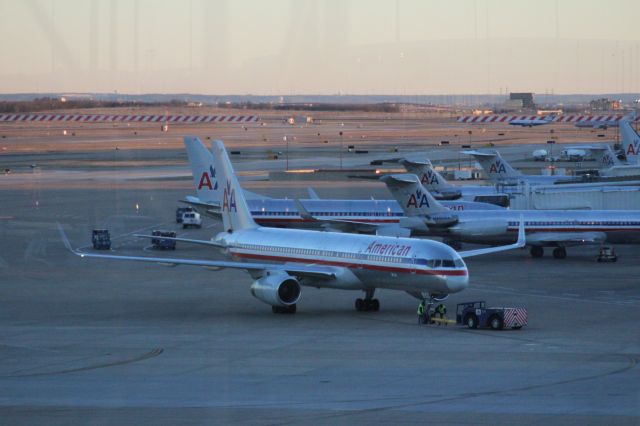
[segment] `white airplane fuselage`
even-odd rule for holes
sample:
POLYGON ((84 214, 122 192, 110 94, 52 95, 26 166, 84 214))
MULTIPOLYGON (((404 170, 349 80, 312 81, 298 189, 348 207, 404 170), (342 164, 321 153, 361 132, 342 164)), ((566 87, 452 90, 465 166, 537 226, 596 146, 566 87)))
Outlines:
POLYGON ((462 291, 468 284, 468 272, 464 262, 455 250, 444 244, 429 240, 322 232, 290 229, 284 232, 277 229, 261 227, 229 233, 224 232, 217 235, 216 240, 228 246, 228 254, 235 258, 250 262, 272 262, 282 264, 326 265, 335 268, 336 280, 308 279, 301 281, 301 285, 357 290, 372 288, 386 288, 417 293, 447 294, 462 291))
POLYGON ((501 244, 515 241, 521 216, 523 217, 528 243, 536 244, 536 234, 557 234, 560 241, 562 236, 573 235, 602 235, 608 243, 635 244, 640 243, 640 212, 628 211, 600 211, 596 210, 586 211, 519 211, 505 210, 493 212, 462 212, 458 215, 459 224, 447 229, 442 230, 432 229, 434 235, 448 236, 455 235, 457 240, 465 242, 475 242, 485 244, 501 244))
MULTIPOLYGON (((312 216, 322 219, 343 220, 350 220, 374 224, 398 224, 401 218, 405 217, 404 212, 395 200, 329 200, 325 199, 317 200, 299 200, 312 216)), ((247 202, 253 218, 258 224, 265 226, 287 227, 294 226, 298 228, 302 227, 317 228, 320 224, 312 219, 306 219, 300 216, 294 200, 282 199, 254 199, 247 202)), ((443 201, 442 204, 453 211, 462 211, 479 209, 492 211, 504 209, 493 204, 462 201, 443 201)))

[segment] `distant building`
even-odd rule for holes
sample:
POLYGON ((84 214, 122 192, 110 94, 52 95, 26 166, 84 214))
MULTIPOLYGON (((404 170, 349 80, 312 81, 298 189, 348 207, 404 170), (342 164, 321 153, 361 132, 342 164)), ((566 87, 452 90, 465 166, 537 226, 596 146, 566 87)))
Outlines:
POLYGON ((508 112, 521 111, 523 108, 523 101, 520 99, 508 99, 503 103, 502 108, 504 111, 508 112))
POLYGON ((533 92, 524 92, 516 93, 512 92, 509 96, 509 101, 515 101, 519 100, 522 101, 522 109, 528 109, 535 110, 536 106, 533 100, 533 92))
POLYGON ((620 101, 614 100, 610 100, 607 98, 601 98, 590 101, 590 107, 591 111, 607 111, 618 110, 621 108, 620 101))

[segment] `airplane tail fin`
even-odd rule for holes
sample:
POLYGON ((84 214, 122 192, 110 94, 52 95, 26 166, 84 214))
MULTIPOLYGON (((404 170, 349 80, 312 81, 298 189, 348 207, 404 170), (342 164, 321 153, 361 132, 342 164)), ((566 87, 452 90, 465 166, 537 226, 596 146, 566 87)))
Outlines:
POLYGON ((185 136, 184 141, 196 191, 198 197, 201 202, 217 204, 221 201, 221 191, 218 180, 215 175, 214 161, 212 153, 207 149, 197 137, 191 136, 185 136))
POLYGON ((631 164, 638 164, 640 159, 640 137, 633 128, 630 121, 627 118, 620 120, 619 125, 620 133, 625 154, 627 158, 627 162, 631 164))
POLYGON ((521 175, 507 163, 500 155, 497 151, 484 152, 476 151, 463 151, 463 154, 472 155, 484 170, 490 180, 495 181, 518 178, 521 175))
POLYGON ((212 144, 212 152, 214 160, 214 168, 213 173, 217 173, 217 177, 219 180, 219 186, 222 193, 221 208, 222 217, 225 231, 229 232, 258 227, 252 217, 242 190, 238 181, 224 145, 221 141, 214 141, 212 144))
POLYGON ((618 158, 615 153, 609 145, 607 145, 600 147, 593 147, 589 148, 592 156, 596 161, 596 163, 599 167, 606 168, 623 164, 618 158))
POLYGON ((436 200, 422 185, 418 177, 412 174, 397 174, 393 175, 387 175, 380 178, 387 186, 389 190, 400 205, 406 216, 430 216, 437 213, 448 212, 449 210, 436 200))
POLYGON ((427 190, 437 192, 445 192, 455 190, 455 186, 451 184, 434 169, 431 162, 429 160, 421 161, 416 161, 405 159, 400 160, 400 162, 405 168, 409 174, 415 174, 419 178, 421 183, 427 190))

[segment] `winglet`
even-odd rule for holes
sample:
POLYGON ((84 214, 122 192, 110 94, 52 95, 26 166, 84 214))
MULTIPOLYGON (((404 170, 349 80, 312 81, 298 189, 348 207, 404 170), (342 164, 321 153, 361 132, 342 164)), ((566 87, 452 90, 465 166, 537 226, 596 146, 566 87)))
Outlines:
POLYGON ((298 210, 299 214, 303 219, 310 220, 317 220, 310 213, 302 204, 299 200, 300 199, 294 199, 294 202, 298 210))
POLYGON ((74 250, 71 245, 60 223, 56 223, 63 243, 66 249, 72 253, 76 255, 80 254, 74 250))
POLYGON ((525 246, 526 245, 525 224, 522 213, 519 219, 518 238, 516 244, 516 246, 520 248, 525 246))
POLYGON ((317 194, 315 190, 311 187, 307 187, 307 191, 309 195, 310 199, 312 199, 317 200, 321 198, 317 195, 317 194))

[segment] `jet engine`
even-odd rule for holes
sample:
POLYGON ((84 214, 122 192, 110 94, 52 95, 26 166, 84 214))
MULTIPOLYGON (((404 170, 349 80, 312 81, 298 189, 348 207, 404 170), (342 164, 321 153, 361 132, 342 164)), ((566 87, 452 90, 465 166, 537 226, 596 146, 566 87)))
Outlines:
POLYGON ((301 291, 300 285, 297 279, 287 274, 286 272, 277 271, 275 272, 267 272, 267 274, 254 282, 251 286, 251 294, 258 299, 270 305, 278 307, 284 307, 296 304, 300 297, 301 291))
POLYGON ((451 234, 459 236, 474 237, 497 236, 505 234, 507 231, 507 221, 500 219, 477 219, 469 221, 460 222, 449 228, 451 234))

